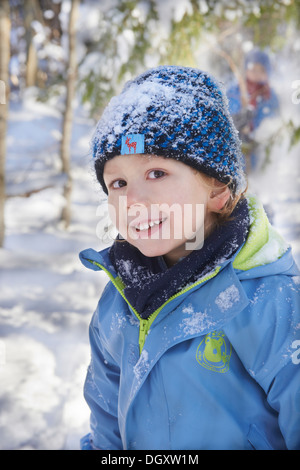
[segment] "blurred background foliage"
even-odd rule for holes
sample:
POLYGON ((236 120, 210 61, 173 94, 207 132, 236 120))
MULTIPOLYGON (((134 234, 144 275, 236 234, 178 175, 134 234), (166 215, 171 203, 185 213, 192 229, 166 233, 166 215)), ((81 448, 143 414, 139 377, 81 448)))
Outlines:
MULTIPOLYGON (((269 54, 273 70, 271 78, 275 79, 281 102, 281 124, 264 137, 263 148, 265 165, 269 162, 272 150, 280 140, 288 136, 289 150, 300 141, 300 116, 299 109, 300 95, 300 0, 79 0, 3 0, 0 4, 1 38, 0 59, 0 80, 6 84, 7 106, 0 105, 0 247, 3 241, 5 186, 5 142, 7 111, 10 102, 21 101, 28 89, 33 90, 37 100, 54 105, 61 112, 62 124, 60 143, 61 172, 65 178, 64 195, 69 202, 72 183, 70 145, 72 133, 72 115, 75 103, 83 108, 86 115, 96 122, 111 97, 120 91, 125 81, 149 68, 162 64, 172 64, 197 67, 213 74, 228 87, 234 81, 243 85, 245 56, 253 48, 262 48, 269 54)), ((62 216, 67 227, 71 214, 62 216)))
MULTIPOLYGON (((300 0, 281 0, 276 2, 269 0, 232 0, 228 1, 206 0, 81 0, 77 31, 77 51, 78 65, 77 92, 80 99, 90 107, 91 115, 98 117, 110 97, 118 91, 124 82, 145 69, 160 64, 179 64, 188 66, 205 67, 226 78, 232 71, 232 64, 242 71, 244 55, 251 45, 267 48, 275 54, 284 50, 286 54, 294 53, 299 56, 300 0)), ((67 63, 66 34, 67 14, 70 8, 70 0, 10 0, 10 5, 13 36, 11 43, 11 73, 12 85, 22 89, 27 86, 36 85, 40 90, 40 99, 47 100, 53 95, 65 92, 63 88, 67 63)))

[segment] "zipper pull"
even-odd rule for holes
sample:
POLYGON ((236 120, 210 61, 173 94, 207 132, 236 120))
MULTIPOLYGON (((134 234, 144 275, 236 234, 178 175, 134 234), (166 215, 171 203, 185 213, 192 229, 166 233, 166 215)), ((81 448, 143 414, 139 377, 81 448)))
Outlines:
POLYGON ((139 353, 141 354, 143 347, 145 343, 146 337, 148 333, 149 326, 147 325, 149 324, 148 320, 141 319, 140 321, 139 336, 139 353))

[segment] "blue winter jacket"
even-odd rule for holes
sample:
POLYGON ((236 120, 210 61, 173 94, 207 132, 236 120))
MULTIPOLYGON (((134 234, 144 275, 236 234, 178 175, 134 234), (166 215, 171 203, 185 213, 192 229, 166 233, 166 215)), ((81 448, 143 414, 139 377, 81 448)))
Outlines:
POLYGON ((85 397, 91 410, 91 433, 82 440, 82 449, 165 449, 188 450, 219 449, 300 449, 300 338, 299 271, 294 262, 289 248, 269 224, 262 208, 252 199, 250 233, 242 248, 230 259, 222 263, 206 276, 187 286, 170 298, 145 321, 130 304, 124 294, 124 286, 111 265, 107 249, 99 253, 89 248, 79 255, 84 265, 95 270, 104 270, 110 279, 102 295, 90 326, 90 337, 92 356, 85 384, 85 397))
MULTIPOLYGON (((255 110, 253 112, 252 120, 253 130, 257 129, 265 118, 272 118, 278 115, 279 111, 279 101, 275 92, 271 87, 270 92, 270 97, 267 99, 258 100, 255 110)), ((230 114, 234 116, 240 113, 242 110, 241 92, 238 84, 233 84, 227 91, 227 97, 229 101, 229 108, 230 114)))

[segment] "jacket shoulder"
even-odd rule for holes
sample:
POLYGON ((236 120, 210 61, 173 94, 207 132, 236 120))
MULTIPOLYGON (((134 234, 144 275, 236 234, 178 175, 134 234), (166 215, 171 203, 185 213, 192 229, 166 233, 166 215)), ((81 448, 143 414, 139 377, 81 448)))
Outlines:
POLYGON ((292 361, 293 353, 293 343, 300 338, 300 325, 299 278, 283 274, 275 274, 269 276, 244 280, 242 283, 249 300, 248 306, 227 325, 225 331, 233 346, 249 373, 267 390, 275 375, 286 365, 292 361))

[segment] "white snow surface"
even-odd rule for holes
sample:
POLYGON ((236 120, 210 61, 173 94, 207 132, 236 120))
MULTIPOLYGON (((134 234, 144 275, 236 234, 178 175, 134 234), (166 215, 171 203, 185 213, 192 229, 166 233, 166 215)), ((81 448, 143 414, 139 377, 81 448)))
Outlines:
POLYGON ((83 385, 89 361, 88 325, 102 290, 107 280, 104 273, 96 273, 83 268, 77 254, 83 249, 90 247, 100 250, 104 247, 96 235, 96 211, 100 198, 95 182, 91 174, 88 154, 90 135, 93 125, 82 109, 75 109, 72 144, 72 161, 74 185, 72 200, 72 223, 66 232, 58 222, 63 202, 62 185, 52 178, 57 172, 58 162, 58 142, 56 137, 61 127, 61 118, 55 107, 36 102, 33 89, 26 94, 22 103, 11 103, 7 140, 7 193, 15 195, 6 201, 6 238, 4 248, 0 249, 0 425, 0 449, 25 450, 79 449, 79 438, 89 431, 89 411, 83 397, 83 385), (47 189, 34 193, 29 197, 16 197, 30 188, 40 189, 49 185, 47 189))

